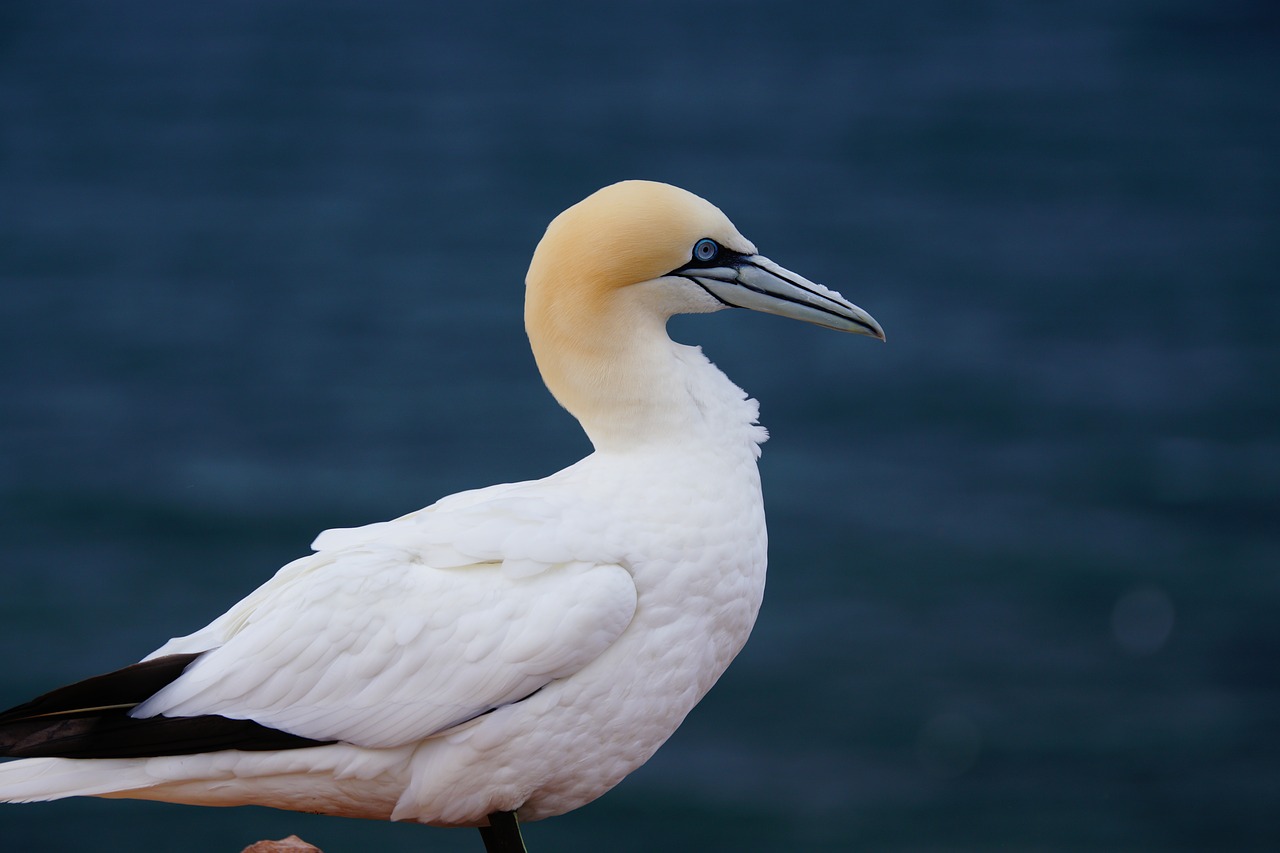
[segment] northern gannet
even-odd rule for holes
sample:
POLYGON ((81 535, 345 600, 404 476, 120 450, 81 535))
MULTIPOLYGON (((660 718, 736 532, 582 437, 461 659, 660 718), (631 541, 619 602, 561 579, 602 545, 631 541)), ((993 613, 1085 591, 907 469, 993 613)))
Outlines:
POLYGON ((462 492, 392 521, 322 532, 312 548, 206 627, 166 643, 138 664, 59 689, 0 714, 0 754, 21 759, 0 765, 0 801, 27 802, 82 795, 219 806, 250 804, 336 815, 481 828, 489 849, 521 849, 517 823, 559 815, 596 799, 650 758, 742 649, 755 620, 766 580, 766 528, 756 461, 767 433, 757 423, 758 407, 696 348, 674 343, 665 330, 670 316, 742 306, 884 340, 874 318, 839 295, 765 259, 717 207, 689 192, 658 182, 626 181, 600 190, 555 217, 535 250, 526 280, 526 327, 538 367, 551 394, 579 421, 595 448, 588 457, 544 479, 462 492))

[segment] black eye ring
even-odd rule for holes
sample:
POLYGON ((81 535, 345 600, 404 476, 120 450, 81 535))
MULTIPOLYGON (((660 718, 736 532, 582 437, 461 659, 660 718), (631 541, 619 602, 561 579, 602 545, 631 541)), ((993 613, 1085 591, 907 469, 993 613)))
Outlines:
POLYGON ((710 238, 703 238, 696 242, 692 252, 694 260, 704 263, 712 261, 717 257, 721 250, 720 245, 710 238))

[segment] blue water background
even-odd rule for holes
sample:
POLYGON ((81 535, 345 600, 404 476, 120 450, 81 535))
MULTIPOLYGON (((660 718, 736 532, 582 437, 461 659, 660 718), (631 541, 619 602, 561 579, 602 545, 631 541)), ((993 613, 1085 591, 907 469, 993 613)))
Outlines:
MULTIPOLYGON (((532 851, 1262 849, 1280 840, 1274 813, 1280 777, 1280 14, 1264 2, 493 3, 6 0, 0 21, 0 706, 137 659, 168 637, 196 629, 305 549, 317 530, 389 518, 464 488, 545 475, 587 452, 586 439, 542 389, 520 325, 527 258, 550 217, 602 184, 633 176, 672 181, 714 200, 766 254, 862 304, 887 328, 887 345, 741 311, 676 320, 672 326, 760 400, 772 437, 761 463, 772 534, 768 598, 749 647, 663 751, 614 791, 578 813, 527 827, 532 851)), ((295 831, 330 852, 479 850, 476 833, 236 809, 77 800, 0 808, 0 846, 9 851, 234 850, 295 831)))

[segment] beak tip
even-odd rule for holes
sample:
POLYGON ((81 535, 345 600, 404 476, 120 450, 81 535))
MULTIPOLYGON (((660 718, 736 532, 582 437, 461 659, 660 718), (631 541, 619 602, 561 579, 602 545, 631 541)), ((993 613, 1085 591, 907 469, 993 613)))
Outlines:
POLYGON ((861 328, 854 331, 865 335, 881 342, 886 342, 886 337, 885 332, 878 322, 868 316, 869 321, 861 328))

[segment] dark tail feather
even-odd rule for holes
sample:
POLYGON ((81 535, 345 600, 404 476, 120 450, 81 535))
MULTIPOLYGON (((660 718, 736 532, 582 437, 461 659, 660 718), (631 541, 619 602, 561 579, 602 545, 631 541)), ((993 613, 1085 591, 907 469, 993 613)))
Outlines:
POLYGON ((263 726, 250 720, 240 720, 217 716, 131 718, 127 713, 181 675, 200 654, 180 654, 158 658, 59 688, 0 714, 0 755, 13 757, 123 758, 189 754, 232 749, 256 751, 301 748, 332 743, 303 737, 263 726))

